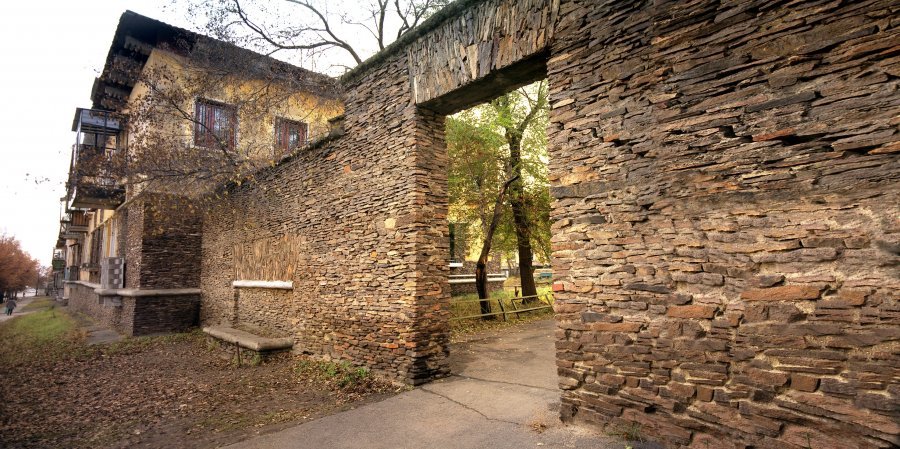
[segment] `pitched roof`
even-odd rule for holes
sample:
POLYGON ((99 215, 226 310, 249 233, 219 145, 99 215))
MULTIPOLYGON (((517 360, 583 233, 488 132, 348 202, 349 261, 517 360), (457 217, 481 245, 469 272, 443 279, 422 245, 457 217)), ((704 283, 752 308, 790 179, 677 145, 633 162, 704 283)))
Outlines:
POLYGON ((158 48, 188 57, 193 61, 222 70, 240 72, 245 75, 267 79, 275 79, 297 85, 300 89, 331 98, 337 97, 339 89, 337 80, 329 76, 313 72, 198 33, 176 27, 131 11, 125 11, 121 16, 109 50, 103 72, 95 79, 91 94, 94 109, 119 110, 125 106, 132 89, 139 79, 142 70, 153 49, 158 48))

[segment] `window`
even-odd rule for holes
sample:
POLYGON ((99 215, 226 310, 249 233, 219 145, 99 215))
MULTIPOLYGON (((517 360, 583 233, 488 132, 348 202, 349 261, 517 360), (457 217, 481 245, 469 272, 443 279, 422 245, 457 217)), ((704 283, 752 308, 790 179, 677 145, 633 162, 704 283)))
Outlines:
POLYGON ((195 131, 194 135, 195 145, 208 148, 219 147, 222 143, 229 149, 233 149, 235 145, 237 119, 235 107, 205 100, 198 100, 196 104, 195 119, 195 131))
POLYGON ((276 148, 283 151, 288 151, 300 147, 306 143, 307 135, 307 124, 305 123, 281 118, 277 118, 275 128, 275 134, 276 148))

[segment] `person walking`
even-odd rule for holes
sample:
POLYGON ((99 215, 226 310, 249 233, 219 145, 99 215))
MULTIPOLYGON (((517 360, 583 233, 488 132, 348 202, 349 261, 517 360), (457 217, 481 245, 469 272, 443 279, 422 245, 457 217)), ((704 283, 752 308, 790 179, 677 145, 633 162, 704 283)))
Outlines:
POLYGON ((13 311, 16 307, 17 306, 16 301, 14 297, 10 297, 7 301, 6 306, 6 315, 12 315, 13 311))

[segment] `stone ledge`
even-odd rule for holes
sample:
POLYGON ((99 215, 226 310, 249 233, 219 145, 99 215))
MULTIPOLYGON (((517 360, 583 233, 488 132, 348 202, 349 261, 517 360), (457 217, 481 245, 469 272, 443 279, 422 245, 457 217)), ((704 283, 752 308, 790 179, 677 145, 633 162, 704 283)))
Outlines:
POLYGON ((74 281, 63 281, 67 284, 75 284, 95 289, 99 289, 101 285, 93 283, 92 283, 85 281, 76 280, 74 281))
POLYGON ((284 289, 289 290, 293 289, 293 281, 274 281, 252 280, 236 280, 232 282, 232 288, 256 288, 279 289, 284 289))
POLYGON ((259 352, 290 350, 293 346, 293 339, 288 337, 278 338, 267 338, 258 336, 245 331, 223 326, 212 326, 203 328, 203 332, 217 339, 230 343, 234 343, 243 348, 259 352))
POLYGON ((92 284, 96 286, 94 292, 99 295, 104 296, 118 296, 135 297, 158 296, 200 295, 202 289, 196 288, 168 289, 103 289, 95 284, 92 284))

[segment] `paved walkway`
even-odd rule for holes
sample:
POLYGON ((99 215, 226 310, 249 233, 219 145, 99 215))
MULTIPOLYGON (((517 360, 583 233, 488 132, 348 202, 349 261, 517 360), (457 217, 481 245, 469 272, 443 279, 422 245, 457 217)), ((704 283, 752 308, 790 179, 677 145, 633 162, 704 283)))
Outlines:
MULTIPOLYGON (((26 297, 15 297, 17 306, 14 310, 12 315, 6 315, 6 300, 2 303, 0 303, 0 322, 2 322, 26 314, 33 312, 37 310, 31 310, 25 311, 24 307, 33 301, 36 297, 34 296, 30 296, 26 297)), ((37 298, 45 298, 47 297, 39 296, 37 298)))
POLYGON ((403 449, 479 449, 483 448, 514 449, 533 447, 550 448, 587 448, 598 449, 623 447, 621 442, 585 429, 563 425, 558 421, 559 393, 556 383, 555 353, 552 320, 544 320, 517 327, 478 335, 465 342, 454 345, 451 356, 451 366, 455 375, 403 393, 380 402, 326 417, 275 433, 251 439, 228 447, 232 449, 270 448, 313 449, 403 449), (540 434, 534 427, 547 426, 540 434))

